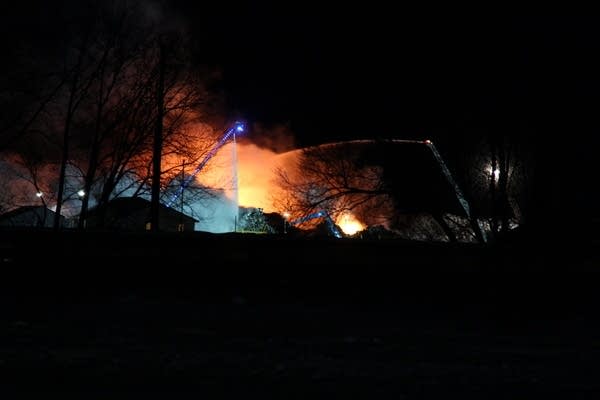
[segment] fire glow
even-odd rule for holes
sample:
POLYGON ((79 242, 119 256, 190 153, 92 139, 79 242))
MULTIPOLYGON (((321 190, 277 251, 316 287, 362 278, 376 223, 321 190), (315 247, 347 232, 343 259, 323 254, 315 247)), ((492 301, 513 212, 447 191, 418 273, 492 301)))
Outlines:
MULTIPOLYGON (((265 212, 282 212, 274 207, 273 200, 282 193, 282 189, 278 186, 276 172, 280 168, 288 170, 294 168, 299 154, 299 150, 293 150, 282 153, 278 153, 258 146, 252 143, 238 143, 234 146, 232 142, 224 146, 211 163, 209 167, 198 177, 202 184, 214 187, 226 187, 225 192, 229 198, 237 198, 239 206, 261 208, 265 212), (238 169, 232 168, 234 159, 238 169)), ((346 212, 337 218, 335 222, 345 234, 352 235, 359 231, 365 229, 365 225, 358 220, 352 213, 346 212)))
POLYGON ((235 147, 231 142, 223 147, 219 153, 212 159, 208 168, 199 175, 198 179, 202 184, 212 187, 219 187, 224 188, 225 192, 229 198, 237 198, 239 206, 261 208, 266 212, 277 212, 273 205, 273 198, 282 191, 275 182, 277 168, 286 166, 287 162, 293 160, 292 152, 278 154, 267 149, 261 148, 253 144, 245 144, 237 143, 235 147), (235 158, 237 169, 232 162, 235 158))
POLYGON ((365 227, 352 213, 346 212, 336 219, 336 223, 342 230, 345 234, 349 235, 353 235, 356 233, 365 229, 365 227))

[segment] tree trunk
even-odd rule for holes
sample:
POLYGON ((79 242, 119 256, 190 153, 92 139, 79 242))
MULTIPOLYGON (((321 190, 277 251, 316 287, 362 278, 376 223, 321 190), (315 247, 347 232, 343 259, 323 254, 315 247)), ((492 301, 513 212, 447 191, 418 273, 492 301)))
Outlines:
POLYGON ((64 192, 66 169, 69 157, 68 150, 69 152, 69 137, 73 111, 72 111, 75 86, 75 83, 71 92, 63 134, 62 155, 59 176, 59 184, 58 188, 55 213, 53 226, 54 230, 59 230, 61 221, 60 219, 64 192))
POLYGON ((508 184, 509 162, 508 157, 509 151, 505 148, 504 143, 499 149, 499 168, 500 174, 498 182, 498 199, 500 215, 500 223, 501 221, 500 231, 504 234, 508 232, 509 219, 511 215, 511 207, 508 198, 508 184))
POLYGON ((489 181, 490 215, 491 219, 490 222, 491 228, 490 230, 493 236, 495 237, 498 230, 498 215, 497 192, 497 182, 495 172, 498 168, 497 155, 497 148, 495 140, 497 140, 493 137, 490 137, 490 151, 491 163, 489 181))
POLYGON ((159 63, 159 73, 156 96, 157 108, 157 113, 153 149, 153 165, 152 184, 151 199, 150 222, 152 231, 159 231, 159 211, 161 167, 161 160, 163 125, 164 103, 164 86, 165 64, 165 53, 163 43, 159 43, 160 48, 159 63))

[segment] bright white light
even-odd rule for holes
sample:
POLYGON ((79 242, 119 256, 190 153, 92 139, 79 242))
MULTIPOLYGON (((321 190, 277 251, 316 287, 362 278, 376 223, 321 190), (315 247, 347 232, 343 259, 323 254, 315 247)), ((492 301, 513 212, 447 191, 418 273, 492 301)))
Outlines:
POLYGON ((283 213, 283 215, 285 219, 289 219, 290 215, 290 213, 286 211, 286 212, 283 213))
POLYGON ((499 178, 500 174, 500 170, 496 168, 493 171, 491 166, 489 166, 485 169, 487 170, 487 174, 495 180, 497 181, 499 178))
POLYGON ((81 189, 77 192, 78 196, 82 197, 85 196, 85 191, 82 189, 81 189))
POLYGON ((43 193, 40 191, 39 191, 35 193, 37 194, 36 195, 38 198, 43 196, 43 193))
POLYGON ((243 125, 237 125, 236 129, 238 132, 242 132, 244 129, 243 125))

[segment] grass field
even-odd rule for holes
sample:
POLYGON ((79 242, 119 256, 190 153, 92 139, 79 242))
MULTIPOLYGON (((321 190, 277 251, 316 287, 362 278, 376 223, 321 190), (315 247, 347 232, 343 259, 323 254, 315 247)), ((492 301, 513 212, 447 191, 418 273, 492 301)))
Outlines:
POLYGON ((288 240, 284 237, 192 234, 188 235, 109 234, 101 233, 1 232, 2 278, 0 333, 0 387, 5 392, 73 393, 91 398, 123 394, 127 397, 180 397, 185 393, 215 397, 305 398, 323 395, 328 397, 461 398, 596 398, 600 393, 600 333, 595 250, 588 245, 548 246, 538 243, 482 247, 385 241, 288 240))

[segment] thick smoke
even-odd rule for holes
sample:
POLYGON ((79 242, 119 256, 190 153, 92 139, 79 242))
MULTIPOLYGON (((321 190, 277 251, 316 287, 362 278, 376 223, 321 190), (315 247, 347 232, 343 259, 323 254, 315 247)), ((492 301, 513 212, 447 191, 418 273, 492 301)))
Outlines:
POLYGON ((269 150, 276 153, 283 153, 295 149, 295 138, 288 125, 281 124, 277 124, 270 126, 266 126, 260 123, 254 123, 249 134, 249 140, 255 145, 260 148, 269 150))
POLYGON ((237 231, 238 217, 238 207, 234 199, 227 197, 222 191, 216 191, 213 195, 200 200, 196 202, 191 206, 192 210, 192 216, 198 220, 195 225, 195 230, 216 233, 223 233, 237 231))

